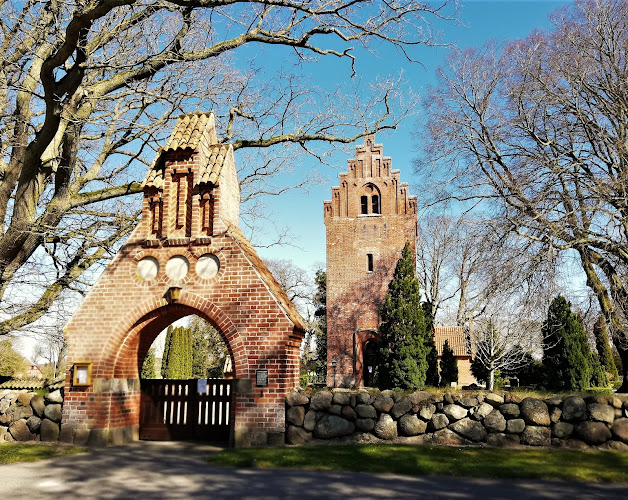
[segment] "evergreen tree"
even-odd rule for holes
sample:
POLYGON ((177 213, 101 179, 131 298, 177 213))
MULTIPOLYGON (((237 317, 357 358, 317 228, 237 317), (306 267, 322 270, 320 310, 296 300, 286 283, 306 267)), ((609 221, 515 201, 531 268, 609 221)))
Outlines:
POLYGON ((142 379, 152 379, 156 378, 155 369, 155 357, 154 348, 150 347, 143 362, 140 377, 142 379))
POLYGON ((315 352, 317 373, 322 376, 326 376, 327 370, 327 318, 326 295, 326 272, 321 269, 317 269, 315 276, 315 282, 317 289, 314 299, 315 309, 314 315, 316 320, 316 326, 314 330, 316 348, 315 352))
POLYGON ((206 322, 195 316, 190 326, 193 347, 192 348, 193 357, 192 364, 192 378, 197 379, 203 379, 207 378, 208 365, 209 347, 208 328, 211 328, 206 322))
POLYGON ((426 341, 426 327, 420 297, 419 283, 415 276, 414 255, 409 244, 407 242, 402 251, 402 255, 396 266, 394 274, 388 288, 381 314, 382 322, 380 329, 380 342, 378 353, 377 380, 380 388, 421 389, 425 384, 428 367, 426 341))
POLYGON ((614 381, 619 379, 618 371, 614 361, 610 346, 606 322, 603 316, 599 316, 594 326, 594 333, 597 352, 599 356, 599 361, 604 371, 608 374, 608 378, 614 381))
POLYGON ((590 352, 582 323, 579 317, 571 311, 571 305, 564 297, 558 296, 551 303, 548 312, 548 316, 542 327, 542 333, 544 341, 544 353, 543 362, 546 378, 545 384, 547 389, 554 390, 582 391, 589 387, 591 381, 590 352))
POLYGON ((177 327, 172 329, 172 333, 170 333, 170 327, 168 333, 171 338, 167 354, 164 358, 165 367, 162 371, 164 379, 188 379, 192 377, 192 335, 189 329, 182 327, 177 327))
POLYGON ((165 338, 163 356, 162 354, 161 375, 162 379, 168 378, 167 375, 169 359, 169 354, 172 342, 172 337, 174 328, 171 324, 167 329, 167 333, 165 338))
POLYGON ((426 347, 428 351, 427 358, 428 368, 426 378, 426 385, 434 387, 439 387, 438 358, 438 353, 435 345, 434 332, 434 318, 432 312, 432 303, 428 301, 422 303, 423 313, 424 313, 426 336, 426 347))
POLYGON ((449 386, 453 382, 457 383, 459 374, 457 360, 452 349, 450 348, 448 340, 445 340, 441 357, 440 366, 441 371, 440 376, 442 385, 446 387, 449 386))

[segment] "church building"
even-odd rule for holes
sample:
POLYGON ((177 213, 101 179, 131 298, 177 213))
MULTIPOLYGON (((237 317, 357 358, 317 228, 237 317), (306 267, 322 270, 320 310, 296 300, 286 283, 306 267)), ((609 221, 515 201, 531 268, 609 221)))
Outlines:
POLYGON ((408 184, 400 181, 400 170, 393 170, 390 157, 384 156, 382 144, 375 144, 373 135, 367 135, 363 145, 356 148, 356 157, 348 161, 348 171, 339 175, 339 186, 332 188, 332 200, 323 202, 327 241, 327 323, 328 327, 327 350, 327 385, 341 387, 372 385, 373 356, 380 319, 380 311, 397 262, 407 241, 415 252, 417 235, 417 197, 409 194, 408 184))

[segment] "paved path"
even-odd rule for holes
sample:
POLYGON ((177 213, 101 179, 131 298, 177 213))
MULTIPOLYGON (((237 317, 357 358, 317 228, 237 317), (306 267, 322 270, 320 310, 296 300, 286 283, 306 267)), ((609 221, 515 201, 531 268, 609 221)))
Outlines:
POLYGON ((36 462, 0 466, 0 490, 2 498, 11 499, 81 498, 90 499, 186 499, 190 498, 235 499, 286 498, 302 500, 328 498, 358 499, 375 498, 407 498, 464 500, 473 498, 490 499, 549 499, 568 498, 580 500, 597 499, 628 499, 628 484, 616 485, 519 480, 515 481, 440 477, 414 477, 372 474, 211 467, 207 464, 206 457, 217 449, 206 445, 164 442, 138 442, 130 445, 109 448, 80 455, 36 462))

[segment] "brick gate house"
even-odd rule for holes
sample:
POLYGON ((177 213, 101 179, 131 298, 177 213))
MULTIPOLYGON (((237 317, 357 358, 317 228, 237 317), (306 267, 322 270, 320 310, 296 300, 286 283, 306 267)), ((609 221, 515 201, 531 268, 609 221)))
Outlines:
POLYGON ((88 434, 92 444, 111 444, 137 439, 140 419, 140 391, 139 370, 152 342, 163 329, 180 318, 194 314, 206 320, 222 334, 232 359, 235 380, 233 400, 230 411, 234 424, 230 441, 237 446, 283 443, 285 423, 284 399, 287 392, 299 383, 299 350, 305 327, 303 320, 238 227, 240 193, 231 145, 218 143, 213 114, 192 114, 179 120, 166 146, 159 150, 143 185, 142 217, 137 227, 93 287, 66 327, 69 372, 66 378, 62 433, 67 436, 88 434))

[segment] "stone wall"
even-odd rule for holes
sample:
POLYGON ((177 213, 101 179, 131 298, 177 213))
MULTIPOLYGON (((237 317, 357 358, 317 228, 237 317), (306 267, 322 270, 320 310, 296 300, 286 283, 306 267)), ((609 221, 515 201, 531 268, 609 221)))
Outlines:
POLYGON ((515 393, 495 394, 470 394, 463 393, 436 395, 426 392, 403 393, 386 390, 380 393, 335 389, 308 394, 304 392, 291 392, 286 399, 286 443, 291 444, 303 444, 315 439, 327 440, 341 438, 345 441, 359 443, 396 440, 404 442, 454 445, 477 444, 500 447, 547 446, 584 449, 594 447, 628 451, 628 397, 607 396, 587 397, 574 396, 540 399, 529 397, 522 399, 515 393))
POLYGON ((0 390, 0 442, 41 440, 42 441, 59 441, 63 399, 61 390, 55 390, 42 396, 26 390, 0 390))

